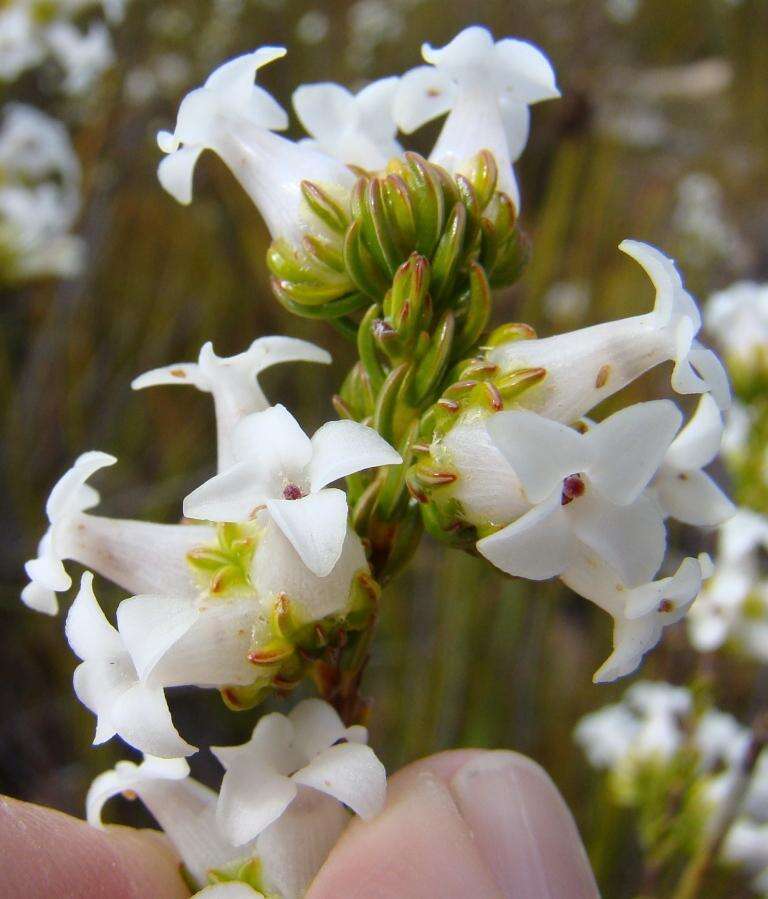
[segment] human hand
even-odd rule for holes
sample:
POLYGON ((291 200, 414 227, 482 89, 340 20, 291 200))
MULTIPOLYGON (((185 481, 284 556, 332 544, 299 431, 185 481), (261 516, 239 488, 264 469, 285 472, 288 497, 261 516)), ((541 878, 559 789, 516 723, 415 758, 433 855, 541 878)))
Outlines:
MULTIPOLYGON (((307 894, 307 899, 512 899, 596 899, 599 894, 573 819, 553 783, 538 765, 517 753, 456 750, 415 762, 391 777, 386 810, 372 822, 354 821, 334 849, 307 894)), ((173 852, 160 833, 115 827, 105 833, 55 811, 7 799, 0 804, 0 881, 5 899, 173 899, 188 896, 173 852)))

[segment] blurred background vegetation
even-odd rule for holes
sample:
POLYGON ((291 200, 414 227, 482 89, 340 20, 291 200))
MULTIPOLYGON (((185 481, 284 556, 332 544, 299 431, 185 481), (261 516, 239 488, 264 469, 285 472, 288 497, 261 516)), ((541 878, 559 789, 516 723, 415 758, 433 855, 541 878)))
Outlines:
MULTIPOLYGON (((219 354, 237 353, 259 334, 288 333, 310 339, 333 351, 332 369, 280 367, 265 375, 267 394, 291 407, 309 431, 333 414, 329 400, 353 360, 353 350, 329 328, 290 318, 270 296, 264 260, 268 237, 258 215, 223 164, 209 153, 198 168, 195 203, 186 210, 157 185, 155 131, 173 123, 178 99, 222 59, 262 44, 286 44, 289 57, 265 70, 260 81, 288 108, 292 89, 302 82, 333 80, 352 86, 417 65, 422 40, 441 45, 468 23, 486 23, 497 36, 517 35, 538 43, 554 61, 564 99, 534 108, 532 138, 518 170, 524 197, 523 222, 535 249, 521 283, 497 300, 496 321, 527 320, 543 335, 650 309, 652 288, 615 247, 626 236, 656 243, 679 260, 691 290, 700 298, 740 277, 768 280, 768 2, 756 0, 294 0, 131 0, 124 23, 114 28, 117 64, 85 98, 63 99, 46 70, 30 72, 4 91, 4 99, 27 100, 68 121, 84 171, 84 202, 79 229, 87 244, 85 271, 75 280, 42 282, 0 293, 0 396, 3 430, 0 565, 0 791, 81 815, 88 782, 124 752, 119 744, 91 749, 93 718, 73 697, 70 678, 76 662, 62 637, 62 621, 28 613, 19 602, 23 570, 44 528, 43 505, 50 487, 78 453, 94 448, 117 454, 120 464, 100 481, 105 513, 172 521, 180 515, 180 500, 212 470, 214 439, 211 401, 195 391, 130 392, 130 378, 152 367, 195 357, 202 342, 212 339, 219 354)), ((607 897, 622 896, 639 880, 637 852, 622 821, 606 822, 592 773, 571 739, 573 725, 583 713, 613 700, 626 684, 595 688, 590 677, 610 649, 610 618, 556 584, 513 583, 474 559, 450 552, 425 539, 415 564, 385 594, 383 618, 365 685, 374 702, 371 739, 391 770, 423 754, 454 746, 510 747, 532 755, 547 768, 575 810, 607 897)), ((171 698, 179 729, 193 742, 235 742, 252 727, 255 713, 228 714, 215 695, 178 691, 171 698)), ((718 704, 746 721, 768 695, 768 676, 753 663, 709 660, 718 704)), ((678 625, 647 660, 642 675, 686 682, 702 663, 678 625)), ((635 400, 668 392, 668 372, 662 370, 632 386, 635 400)), ((206 756, 191 763, 203 780, 216 778, 215 765, 206 756)), ((434 133, 425 128, 412 146, 427 151, 434 133)), ((99 594, 108 610, 120 598, 104 585, 99 594)), ((698 544, 678 529, 680 548, 698 544)))

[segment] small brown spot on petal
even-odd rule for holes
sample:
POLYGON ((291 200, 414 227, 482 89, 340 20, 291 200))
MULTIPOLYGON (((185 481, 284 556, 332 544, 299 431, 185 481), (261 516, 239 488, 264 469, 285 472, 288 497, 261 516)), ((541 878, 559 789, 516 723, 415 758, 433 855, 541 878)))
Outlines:
POLYGON ((607 383, 610 375, 611 369, 610 365, 606 364, 599 369, 594 386, 598 389, 604 387, 607 383))
POLYGON ((662 613, 667 613, 672 611, 675 609, 675 605, 670 599, 665 599, 660 602, 658 607, 658 611, 662 613))
POLYGON ((186 378, 186 372, 182 369, 171 369, 170 372, 171 376, 178 378, 186 378))
POLYGON ((431 98, 435 98, 440 96, 442 92, 437 88, 432 87, 427 90, 427 96, 431 98))

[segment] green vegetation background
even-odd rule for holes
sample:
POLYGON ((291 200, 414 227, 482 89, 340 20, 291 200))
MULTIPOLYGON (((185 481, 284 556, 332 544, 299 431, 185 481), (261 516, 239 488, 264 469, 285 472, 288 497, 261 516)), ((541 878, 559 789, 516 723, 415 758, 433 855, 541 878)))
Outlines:
MULTIPOLYGON (((194 391, 160 389, 134 395, 128 382, 145 369, 193 357, 208 338, 222 355, 238 352, 259 334, 289 333, 316 341, 335 355, 332 369, 281 367, 264 378, 271 398, 287 402, 309 430, 333 414, 329 401, 354 353, 331 329, 290 318, 270 296, 264 261, 268 237, 255 210, 223 165, 209 154, 198 168, 195 203, 185 210, 164 194, 157 183, 154 132, 172 123, 179 96, 225 57, 261 44, 287 44, 290 55, 264 72, 262 83, 288 107, 292 88, 302 82, 333 80, 351 85, 418 65, 421 40, 442 44, 472 21, 489 25, 498 36, 519 35, 539 43, 554 60, 565 98, 534 109, 531 142, 518 169, 524 196, 523 220, 535 252, 520 285, 498 298, 495 320, 527 320, 544 334, 649 309, 652 288, 615 247, 627 235, 656 243, 681 260, 689 285, 700 298, 740 277, 768 278, 768 5, 764 0, 641 0, 635 19, 623 25, 592 0, 413 0, 379 4, 400 18, 400 33, 382 31, 361 47, 351 3, 304 0, 244 2, 239 16, 225 15, 208 0, 133 0, 126 23, 116 31, 119 65, 85 103, 50 98, 32 75, 6 93, 68 116, 85 172, 86 201, 80 226, 89 250, 85 273, 75 281, 40 284, 0 295, 0 399, 3 431, 0 566, 0 791, 80 814, 91 777, 120 757, 119 744, 91 749, 93 719, 70 692, 74 658, 63 639, 62 620, 32 615, 19 605, 23 561, 32 555, 43 528, 43 503, 53 481, 87 448, 117 454, 121 463, 100 481, 104 511, 172 522, 180 513, 180 499, 211 472, 214 436, 210 400, 194 391), (693 171, 714 176, 725 191, 717 222, 739 234, 735 244, 711 242, 681 217, 678 184, 693 171), (129 73, 149 68, 172 53, 189 63, 189 75, 176 90, 139 104, 124 98, 129 73), (328 15, 331 30, 320 44, 304 45, 296 39, 296 24, 312 9, 328 15), (578 284, 590 299, 585 308, 559 309, 546 297, 558 281, 578 284), (661 135, 647 142, 621 134, 623 120, 660 125, 661 135), (709 91, 705 80, 730 71, 730 84, 709 91)), ((425 541, 411 570, 389 588, 365 688, 374 698, 371 739, 391 770, 423 754, 458 746, 510 747, 531 754, 547 768, 572 805, 590 847, 607 897, 631 896, 639 881, 638 856, 626 816, 610 811, 571 735, 579 716, 614 699, 627 685, 593 687, 590 676, 610 650, 609 618, 558 586, 510 582, 479 562, 425 541)), ((180 691, 171 700, 181 731, 192 740, 218 743, 242 739, 259 712, 234 716, 213 695, 180 691)), ((768 677, 753 665, 728 658, 712 660, 720 703, 746 721, 766 696, 768 677)), ((642 676, 689 681, 698 663, 679 627, 647 661, 642 676)), ((669 390, 666 369, 631 388, 634 400, 669 390)), ((192 765, 203 779, 215 779, 215 765, 204 756, 192 765)), ((100 586, 105 606, 113 609, 119 593, 100 586)), ((709 895, 749 896, 714 884, 709 895)), ((432 132, 425 128, 414 146, 427 151, 432 132)), ((122 807, 122 820, 143 820, 135 809, 122 807)), ((694 546, 695 535, 676 531, 680 544, 694 546)))

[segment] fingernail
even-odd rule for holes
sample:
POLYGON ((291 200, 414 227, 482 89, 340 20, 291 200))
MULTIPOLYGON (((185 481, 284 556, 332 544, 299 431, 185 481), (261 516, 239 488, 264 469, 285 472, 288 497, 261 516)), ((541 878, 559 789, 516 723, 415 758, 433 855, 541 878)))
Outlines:
POLYGON ((596 899, 599 894, 584 848, 572 816, 554 784, 542 768, 532 761, 513 752, 497 751, 475 757, 460 769, 451 780, 450 787, 459 810, 470 829, 479 852, 496 880, 504 895, 516 899, 596 899))

